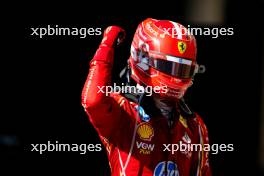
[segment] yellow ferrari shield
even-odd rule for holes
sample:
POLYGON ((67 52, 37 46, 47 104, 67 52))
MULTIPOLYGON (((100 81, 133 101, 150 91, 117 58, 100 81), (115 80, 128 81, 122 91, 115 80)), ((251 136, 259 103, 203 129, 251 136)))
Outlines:
POLYGON ((186 43, 179 41, 178 44, 178 49, 180 53, 181 54, 183 54, 186 50, 186 46, 187 48, 186 43))

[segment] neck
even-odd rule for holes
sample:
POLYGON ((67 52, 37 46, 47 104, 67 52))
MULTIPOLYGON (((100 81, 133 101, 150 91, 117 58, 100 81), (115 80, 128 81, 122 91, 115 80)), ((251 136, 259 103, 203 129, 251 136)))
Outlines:
POLYGON ((156 107, 160 110, 161 114, 169 120, 174 120, 173 118, 175 111, 176 108, 177 110, 178 103, 175 101, 170 101, 166 99, 164 99, 157 97, 155 97, 153 98, 155 103, 156 107))

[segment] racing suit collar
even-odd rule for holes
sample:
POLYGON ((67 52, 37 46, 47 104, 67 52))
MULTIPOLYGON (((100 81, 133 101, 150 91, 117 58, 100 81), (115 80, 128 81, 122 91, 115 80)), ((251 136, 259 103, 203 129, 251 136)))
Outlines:
POLYGON ((171 102, 166 99, 162 99, 158 97, 155 97, 154 95, 153 99, 156 106, 160 111, 163 116, 167 119, 169 126, 172 126, 176 119, 175 118, 177 115, 177 102, 171 102))

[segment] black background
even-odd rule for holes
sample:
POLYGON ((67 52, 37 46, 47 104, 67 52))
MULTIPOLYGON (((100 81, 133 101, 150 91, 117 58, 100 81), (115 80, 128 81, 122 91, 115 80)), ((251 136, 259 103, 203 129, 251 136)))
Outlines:
MULTIPOLYGON (((30 27, 44 27, 48 25, 57 25, 68 27, 99 27, 103 29, 110 25, 119 25, 127 31, 127 37, 125 42, 116 53, 116 63, 113 75, 117 75, 124 66, 129 56, 130 45, 136 28, 140 22, 148 17, 173 20, 185 25, 190 24, 185 19, 186 3, 178 3, 174 7, 169 2, 165 8, 155 5, 148 9, 146 5, 131 6, 127 5, 108 12, 100 9, 100 5, 90 5, 81 10, 80 6, 65 9, 57 7, 53 9, 33 9, 24 13, 23 16, 17 15, 11 20, 5 20, 7 28, 1 28, 4 40, 2 72, 1 77, 3 81, 2 90, 2 104, 4 104, 1 115, 0 134, 14 136, 16 137, 15 145, 7 146, 1 145, 1 155, 6 164, 14 168, 23 163, 26 173, 34 173, 33 168, 37 168, 40 172, 54 173, 83 172, 87 175, 103 175, 109 172, 108 163, 104 152, 90 152, 85 155, 81 155, 77 152, 51 152, 40 155, 36 152, 30 152, 32 143, 46 143, 50 141, 64 143, 100 143, 97 135, 88 120, 80 104, 82 87, 88 72, 88 64, 100 42, 102 36, 89 36, 85 39, 81 39, 75 36, 47 36, 41 39, 31 35, 30 27)), ((260 174, 257 164, 259 147, 261 78, 261 50, 263 46, 263 29, 260 18, 261 4, 254 1, 249 4, 238 4, 239 1, 227 2, 226 17, 226 22, 222 27, 234 27, 234 36, 220 36, 216 40, 208 36, 197 36, 198 54, 197 61, 207 67, 206 73, 195 76, 194 84, 188 91, 186 98, 189 105, 203 117, 209 131, 210 143, 234 143, 235 152, 220 152, 219 154, 210 156, 212 168, 214 175, 255 175, 260 174)), ((12 169, 8 172, 16 171, 12 169)))

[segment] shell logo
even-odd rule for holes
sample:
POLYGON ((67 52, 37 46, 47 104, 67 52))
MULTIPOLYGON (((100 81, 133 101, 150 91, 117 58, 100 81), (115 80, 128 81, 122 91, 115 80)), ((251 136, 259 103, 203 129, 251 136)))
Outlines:
POLYGON ((138 136, 139 134, 140 139, 147 141, 151 141, 151 140, 154 135, 154 130, 153 128, 149 123, 145 122, 146 123, 142 123, 138 126, 137 131, 138 136))

